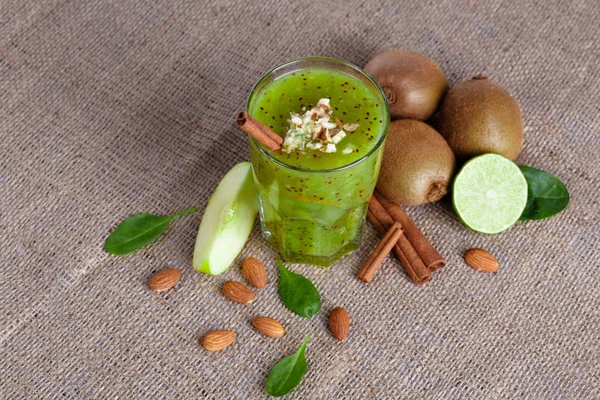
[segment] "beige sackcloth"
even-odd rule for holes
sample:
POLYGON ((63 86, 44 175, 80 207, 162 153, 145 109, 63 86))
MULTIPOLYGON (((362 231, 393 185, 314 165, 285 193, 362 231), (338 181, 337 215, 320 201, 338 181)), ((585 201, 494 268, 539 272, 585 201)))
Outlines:
POLYGON ((600 183, 600 4, 596 1, 317 1, 47 0, 0 0, 0 359, 1 399, 263 399, 267 373, 278 360, 294 351, 308 333, 314 333, 307 350, 309 371, 290 399, 600 399, 599 369, 600 315, 599 191, 600 183), (525 145, 517 161, 548 171, 561 178, 570 190, 572 202, 565 212, 549 220, 518 224, 504 234, 488 236, 471 232, 460 223, 447 202, 410 208, 406 210, 449 263, 421 288, 410 282, 393 257, 387 259, 371 285, 362 283, 354 276, 380 237, 368 224, 361 249, 327 269, 292 264, 289 268, 310 278, 322 293, 323 310, 310 320, 297 317, 285 308, 277 296, 276 254, 255 229, 237 261, 223 276, 213 277, 195 272, 190 266, 195 238, 208 197, 228 168, 249 158, 247 140, 233 123, 254 83, 272 66, 294 58, 313 55, 336 57, 363 66, 377 52, 394 48, 412 49, 437 60, 453 85, 480 73, 505 86, 520 103, 525 125, 525 145), (168 214, 196 205, 202 210, 176 221, 158 243, 128 256, 110 256, 102 250, 105 237, 127 216, 141 212, 168 214), (226 300, 219 289, 226 280, 242 280, 240 261, 251 255, 265 261, 271 282, 250 307, 226 300), (184 271, 180 291, 163 294, 151 293, 145 283, 153 271, 172 266, 184 271), (462 254, 471 247, 487 248, 502 263, 497 274, 479 273, 465 265, 462 254), (338 305, 348 309, 353 325, 347 342, 338 343, 327 330, 328 312, 338 305), (208 353, 197 342, 205 332, 220 328, 236 331, 236 343, 221 353, 208 353), (259 335, 248 321, 259 314, 276 318, 288 329, 280 341, 259 335))

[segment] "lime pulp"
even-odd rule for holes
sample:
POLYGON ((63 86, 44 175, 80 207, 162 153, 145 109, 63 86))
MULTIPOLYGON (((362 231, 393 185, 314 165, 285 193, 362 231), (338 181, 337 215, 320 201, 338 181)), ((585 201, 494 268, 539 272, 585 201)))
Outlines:
POLYGON ((516 164, 505 157, 495 154, 484 154, 467 162, 456 176, 453 187, 453 206, 458 216, 466 226, 475 231, 488 234, 500 233, 514 225, 521 215, 526 205, 528 192, 526 179, 516 164))

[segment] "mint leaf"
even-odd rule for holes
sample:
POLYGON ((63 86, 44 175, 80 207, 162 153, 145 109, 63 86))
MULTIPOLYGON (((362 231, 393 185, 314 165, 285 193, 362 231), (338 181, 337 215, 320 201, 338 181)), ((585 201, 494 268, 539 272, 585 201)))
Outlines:
POLYGON ((130 217, 123 221, 109 236, 105 242, 105 250, 109 253, 117 255, 121 255, 129 253, 144 247, 153 242, 162 235, 167 228, 172 219, 197 211, 199 207, 193 207, 170 216, 161 216, 150 214, 137 214, 130 217))
POLYGON ((559 213, 565 209, 569 203, 570 197, 569 193, 564 184, 556 177, 550 173, 528 166, 518 165, 527 180, 528 186, 528 197, 525 209, 520 218, 522 220, 539 220, 551 217, 559 213))
POLYGON ((303 342, 296 352, 278 362, 271 370, 267 378, 266 385, 266 391, 271 395, 277 397, 283 396, 293 390, 301 381, 307 369, 307 364, 305 356, 306 345, 313 334, 308 334, 303 342))
POLYGON ((280 259, 277 260, 280 269, 279 292, 281 299, 287 308, 302 317, 309 318, 315 315, 321 309, 321 299, 318 291, 311 281, 306 278, 287 269, 280 259))

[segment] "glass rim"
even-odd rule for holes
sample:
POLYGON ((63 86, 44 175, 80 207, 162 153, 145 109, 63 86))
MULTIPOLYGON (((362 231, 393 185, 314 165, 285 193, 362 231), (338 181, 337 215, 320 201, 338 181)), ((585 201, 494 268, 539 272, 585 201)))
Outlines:
POLYGON ((367 159, 378 150, 386 139, 390 123, 390 114, 389 105, 385 93, 378 83, 365 71, 361 68, 349 62, 330 57, 313 56, 311 57, 304 57, 291 60, 273 67, 262 76, 253 87, 248 97, 246 104, 246 111, 249 112, 249 106, 255 92, 261 84, 265 80, 277 70, 302 61, 311 61, 311 60, 332 62, 350 68, 366 78, 375 88, 381 96, 384 102, 385 111, 387 116, 384 130, 378 141, 372 149, 363 156, 356 160, 348 164, 333 168, 316 169, 304 168, 286 163, 272 156, 257 140, 249 136, 251 143, 256 146, 259 151, 275 163, 288 169, 305 172, 315 172, 319 173, 340 171, 354 166, 367 159))

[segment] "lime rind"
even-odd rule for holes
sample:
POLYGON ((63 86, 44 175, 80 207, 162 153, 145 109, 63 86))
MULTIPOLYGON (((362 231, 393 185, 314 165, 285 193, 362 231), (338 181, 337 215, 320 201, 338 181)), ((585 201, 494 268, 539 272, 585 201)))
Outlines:
POLYGON ((524 210, 527 200, 527 182, 524 176, 516 164, 505 157, 495 154, 485 154, 474 158, 465 164, 455 179, 453 187, 453 206, 458 216, 466 226, 475 231, 488 234, 499 233, 506 230, 516 223, 524 210))

